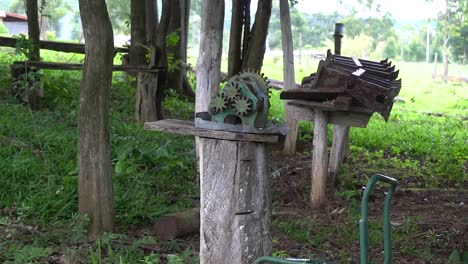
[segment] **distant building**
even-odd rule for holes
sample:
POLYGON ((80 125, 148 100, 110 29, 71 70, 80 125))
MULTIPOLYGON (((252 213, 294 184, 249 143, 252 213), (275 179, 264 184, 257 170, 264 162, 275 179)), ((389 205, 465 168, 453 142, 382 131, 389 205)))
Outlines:
POLYGON ((0 10, 0 20, 5 26, 8 30, 10 35, 17 35, 21 33, 27 35, 28 33, 28 29, 27 18, 25 15, 17 14, 5 11, 0 10))

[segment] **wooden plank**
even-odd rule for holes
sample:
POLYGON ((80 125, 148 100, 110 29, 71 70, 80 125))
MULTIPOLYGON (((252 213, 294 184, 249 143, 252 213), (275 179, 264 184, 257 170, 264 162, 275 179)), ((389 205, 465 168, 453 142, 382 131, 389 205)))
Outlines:
POLYGON ((301 88, 297 89, 292 89, 287 91, 283 91, 280 95, 280 99, 297 100, 325 101, 330 100, 337 98, 339 95, 344 93, 344 90, 339 88, 335 89, 306 89, 301 88))
POLYGON ((312 184, 310 196, 312 208, 318 208, 322 207, 325 203, 326 199, 326 186, 328 171, 328 163, 327 140, 327 135, 328 113, 324 111, 316 110, 315 114, 314 129, 313 147, 312 160, 312 184))
POLYGON ((339 96, 334 100, 334 103, 337 110, 344 111, 348 111, 350 106, 351 106, 352 99, 351 97, 339 96))
MULTIPOLYGON (((64 42, 50 41, 40 40, 40 48, 42 49, 51 50, 69 53, 78 53, 85 54, 85 44, 77 43, 70 43, 64 42)), ((4 37, 0 36, 0 46, 11 47, 15 48, 17 42, 16 38, 8 37, 4 37)), ((128 53, 128 48, 120 47, 114 47, 115 52, 122 53, 128 53)))
POLYGON ((197 136, 205 138, 219 139, 235 141, 261 142, 274 143, 278 142, 280 136, 274 135, 253 134, 245 133, 239 133, 227 131, 211 130, 200 128, 196 128, 193 121, 180 120, 167 119, 154 122, 148 122, 143 125, 146 130, 171 132, 179 134, 197 136))
POLYGON ((366 127, 369 121, 372 114, 362 113, 338 111, 339 112, 330 112, 329 115, 329 124, 342 125, 356 127, 366 127))
MULTIPOLYGON (((68 63, 54 62, 32 61, 16 61, 11 67, 22 68, 26 65, 33 67, 36 67, 41 69, 60 70, 83 70, 83 64, 79 63, 68 63)), ((139 72, 159 72, 164 68, 151 68, 146 65, 135 66, 129 65, 113 65, 113 71, 139 72)))
POLYGON ((201 199, 200 222, 200 263, 235 263, 244 264, 253 263, 256 258, 266 255, 270 255, 272 246, 270 227, 271 223, 271 205, 268 158, 266 145, 264 143, 240 142, 201 138, 200 165, 200 191, 201 199))
MULTIPOLYGON (((294 101, 289 101, 288 104, 297 106, 316 110, 331 111, 338 111, 338 110, 335 105, 332 101, 320 102, 307 101, 293 100, 294 101)), ((372 114, 374 111, 370 109, 364 107, 354 106, 350 106, 348 110, 352 112, 359 113, 363 113, 372 114)))

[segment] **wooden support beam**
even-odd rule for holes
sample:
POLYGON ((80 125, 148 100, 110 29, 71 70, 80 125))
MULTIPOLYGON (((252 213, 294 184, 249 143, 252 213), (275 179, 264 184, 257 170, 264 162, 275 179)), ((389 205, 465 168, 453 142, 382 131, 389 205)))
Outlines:
POLYGON ((330 156, 330 160, 328 169, 329 175, 329 186, 332 190, 336 180, 336 178, 338 173, 342 166, 344 156, 347 151, 348 142, 349 138, 349 131, 350 127, 347 125, 334 125, 333 132, 333 143, 330 156))
POLYGON ((326 199, 326 187, 328 167, 327 137, 328 112, 319 110, 316 110, 314 120, 315 118, 314 125, 313 150, 312 157, 312 176, 311 199, 311 208, 318 208, 322 207, 325 203, 326 199))
MULTIPOLYGON (((17 68, 23 68, 26 66, 30 67, 34 67, 42 69, 59 70, 83 70, 83 64, 79 63, 68 63, 54 62, 32 61, 17 61, 11 66, 17 68)), ((127 65, 113 65, 113 71, 139 72, 152 72, 156 73, 164 69, 162 68, 151 68, 146 65, 137 66, 127 65)))
MULTIPOLYGON (((85 44, 50 41, 41 40, 39 44, 41 50, 42 49, 51 50, 69 53, 74 53, 85 54, 85 44)), ((16 48, 16 38, 0 36, 0 46, 16 48)), ((128 53, 128 48, 120 47, 114 47, 114 51, 120 53, 128 53)))
POLYGON ((262 142, 269 143, 275 143, 279 141, 279 136, 275 135, 259 134, 254 134, 235 132, 216 130, 212 130, 201 128, 195 127, 193 121, 178 120, 168 119, 152 122, 148 122, 143 125, 146 130, 160 131, 171 132, 179 134, 196 136, 201 137, 215 139, 220 139, 234 141, 262 142))
POLYGON ((200 229, 200 263, 235 263, 244 264, 253 263, 256 258, 271 254, 272 243, 270 230, 271 220, 271 208, 267 152, 265 143, 241 142, 200 138, 201 145, 200 156, 200 188, 201 192, 200 229))

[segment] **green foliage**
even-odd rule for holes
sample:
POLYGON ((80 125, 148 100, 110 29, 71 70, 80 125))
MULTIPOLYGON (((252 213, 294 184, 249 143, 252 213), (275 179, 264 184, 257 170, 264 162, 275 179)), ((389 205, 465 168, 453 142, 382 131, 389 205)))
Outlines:
POLYGON ((27 36, 23 34, 19 34, 12 37, 16 38, 16 43, 15 45, 16 53, 25 56, 26 58, 30 58, 33 47, 33 44, 31 40, 27 38, 27 36))
POLYGON ((182 62, 181 60, 176 58, 175 54, 172 50, 172 48, 174 48, 179 44, 180 40, 180 34, 179 30, 176 30, 176 31, 169 33, 166 37, 167 58, 168 70, 170 72, 172 72, 181 68, 181 64, 182 62))

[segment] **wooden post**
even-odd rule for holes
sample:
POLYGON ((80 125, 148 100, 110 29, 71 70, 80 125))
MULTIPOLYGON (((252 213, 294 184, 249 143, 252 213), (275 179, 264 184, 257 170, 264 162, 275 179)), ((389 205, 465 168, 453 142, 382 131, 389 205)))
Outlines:
POLYGON ((200 263, 234 263, 245 264, 252 263, 258 257, 271 254, 270 218, 271 213, 267 155, 265 143, 241 142, 201 138, 200 169, 201 210, 200 215, 200 263))
POLYGON ((349 126, 345 125, 339 125, 335 124, 333 130, 333 143, 331 151, 329 165, 328 169, 329 177, 328 186, 330 190, 334 190, 333 189, 336 179, 337 174, 341 168, 343 161, 345 154, 346 156, 348 142, 349 138, 349 126))
MULTIPOLYGON (((294 61, 293 46, 291 24, 289 5, 289 0, 280 0, 280 10, 281 28, 282 36, 283 58, 283 68, 284 90, 287 90, 296 88, 294 69, 294 61)), ((285 105, 285 119, 288 126, 288 134, 286 135, 283 152, 288 155, 293 155, 296 150, 296 146, 298 126, 298 120, 296 119, 294 114, 296 107, 288 105, 286 100, 285 105)))
POLYGON ((434 82, 437 78, 437 61, 438 55, 437 57, 438 53, 436 52, 435 51, 434 58, 434 69, 433 76, 433 80, 434 82))
POLYGON ((270 142, 278 142, 278 135, 263 135, 204 129, 195 127, 194 122, 168 119, 149 123, 145 123, 145 130, 168 131, 181 134, 198 136, 199 141, 200 195, 200 264, 221 263, 252 264, 259 256, 270 255, 272 246, 270 230, 271 218, 271 200, 269 179, 268 152, 266 144, 270 142))
MULTIPOLYGON (((330 190, 333 190, 334 184, 335 184, 336 176, 342 165, 343 159, 347 154, 348 150, 349 129, 350 127, 346 125, 334 125, 333 130, 333 141, 330 158, 330 162, 328 171, 329 173, 329 177, 328 186, 330 190)), ((340 23, 335 23, 335 32, 334 36, 335 42, 335 54, 340 55, 341 53, 341 40, 343 36, 344 29, 344 25, 340 23)))
POLYGON ((322 206, 325 202, 326 198, 326 191, 327 173, 328 163, 327 140, 327 132, 328 116, 328 112, 319 110, 316 110, 314 117, 314 133, 313 142, 312 165, 312 177, 311 200, 311 208, 318 208, 322 206))

